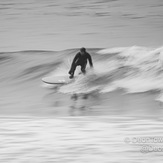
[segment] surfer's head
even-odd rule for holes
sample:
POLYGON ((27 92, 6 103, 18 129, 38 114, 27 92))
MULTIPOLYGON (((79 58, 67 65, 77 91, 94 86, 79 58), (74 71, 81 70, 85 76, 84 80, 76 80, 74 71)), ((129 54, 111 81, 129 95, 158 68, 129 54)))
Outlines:
POLYGON ((83 47, 81 48, 80 49, 81 54, 84 54, 86 51, 87 50, 83 47))

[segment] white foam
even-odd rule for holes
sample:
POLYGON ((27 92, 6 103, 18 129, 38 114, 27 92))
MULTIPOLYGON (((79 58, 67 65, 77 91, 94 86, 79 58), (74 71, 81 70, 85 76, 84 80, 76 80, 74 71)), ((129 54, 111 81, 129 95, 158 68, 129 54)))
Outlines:
POLYGON ((94 68, 94 72, 97 74, 107 74, 115 70, 119 67, 119 65, 118 61, 114 60, 111 60, 107 59, 107 60, 96 62, 95 61, 94 68))
POLYGON ((97 52, 99 54, 111 54, 123 52, 125 50, 129 48, 127 47, 120 47, 116 48, 111 48, 103 49, 97 52))
POLYGON ((114 83, 110 84, 104 87, 103 88, 100 92, 103 93, 111 92, 116 90, 118 87, 114 84, 112 84, 114 83))
POLYGON ((59 90, 60 92, 65 93, 89 93, 97 90, 100 89, 100 85, 96 84, 93 83, 93 80, 94 82, 97 78, 97 76, 93 73, 87 73, 87 75, 82 75, 78 76, 76 80, 74 80, 76 81, 72 83, 61 87, 59 90))
POLYGON ((159 90, 163 88, 163 85, 162 80, 160 80, 149 78, 144 78, 140 76, 136 76, 138 77, 134 77, 132 78, 130 77, 118 80, 113 83, 116 85, 118 85, 116 86, 120 88, 124 88, 128 91, 126 92, 133 93, 140 92, 144 92, 152 90, 159 90))

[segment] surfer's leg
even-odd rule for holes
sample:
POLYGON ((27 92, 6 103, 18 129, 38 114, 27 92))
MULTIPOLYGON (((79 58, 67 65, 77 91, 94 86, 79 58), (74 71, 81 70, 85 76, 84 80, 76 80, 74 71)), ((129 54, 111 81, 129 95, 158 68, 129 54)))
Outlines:
POLYGON ((72 76, 70 77, 73 77, 77 66, 77 64, 73 64, 71 67, 70 72, 69 70, 69 74, 72 76))
POLYGON ((85 64, 81 65, 81 70, 84 75, 86 72, 85 68, 86 70, 86 64, 88 63, 83 63, 85 64))

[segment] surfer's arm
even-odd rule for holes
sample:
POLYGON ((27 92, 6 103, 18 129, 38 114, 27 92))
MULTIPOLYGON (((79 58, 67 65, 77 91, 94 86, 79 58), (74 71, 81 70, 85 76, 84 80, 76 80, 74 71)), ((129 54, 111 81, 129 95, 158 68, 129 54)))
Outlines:
POLYGON ((90 55, 91 54, 88 54, 88 58, 90 66, 91 67, 93 67, 92 59, 90 55))
POLYGON ((79 57, 79 53, 77 53, 73 60, 72 65, 75 64, 79 57))

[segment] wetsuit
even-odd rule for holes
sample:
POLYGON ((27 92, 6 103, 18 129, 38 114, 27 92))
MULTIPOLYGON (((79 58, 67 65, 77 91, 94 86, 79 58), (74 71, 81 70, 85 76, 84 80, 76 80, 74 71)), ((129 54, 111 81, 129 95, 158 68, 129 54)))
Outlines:
POLYGON ((87 61, 88 60, 91 67, 93 67, 92 60, 92 59, 89 53, 85 52, 83 53, 85 54, 81 54, 79 51, 74 58, 72 63, 71 68, 69 72, 69 74, 74 75, 74 73, 76 69, 76 67, 80 65, 81 66, 81 70, 84 74, 86 72, 85 69, 86 69, 87 61))

